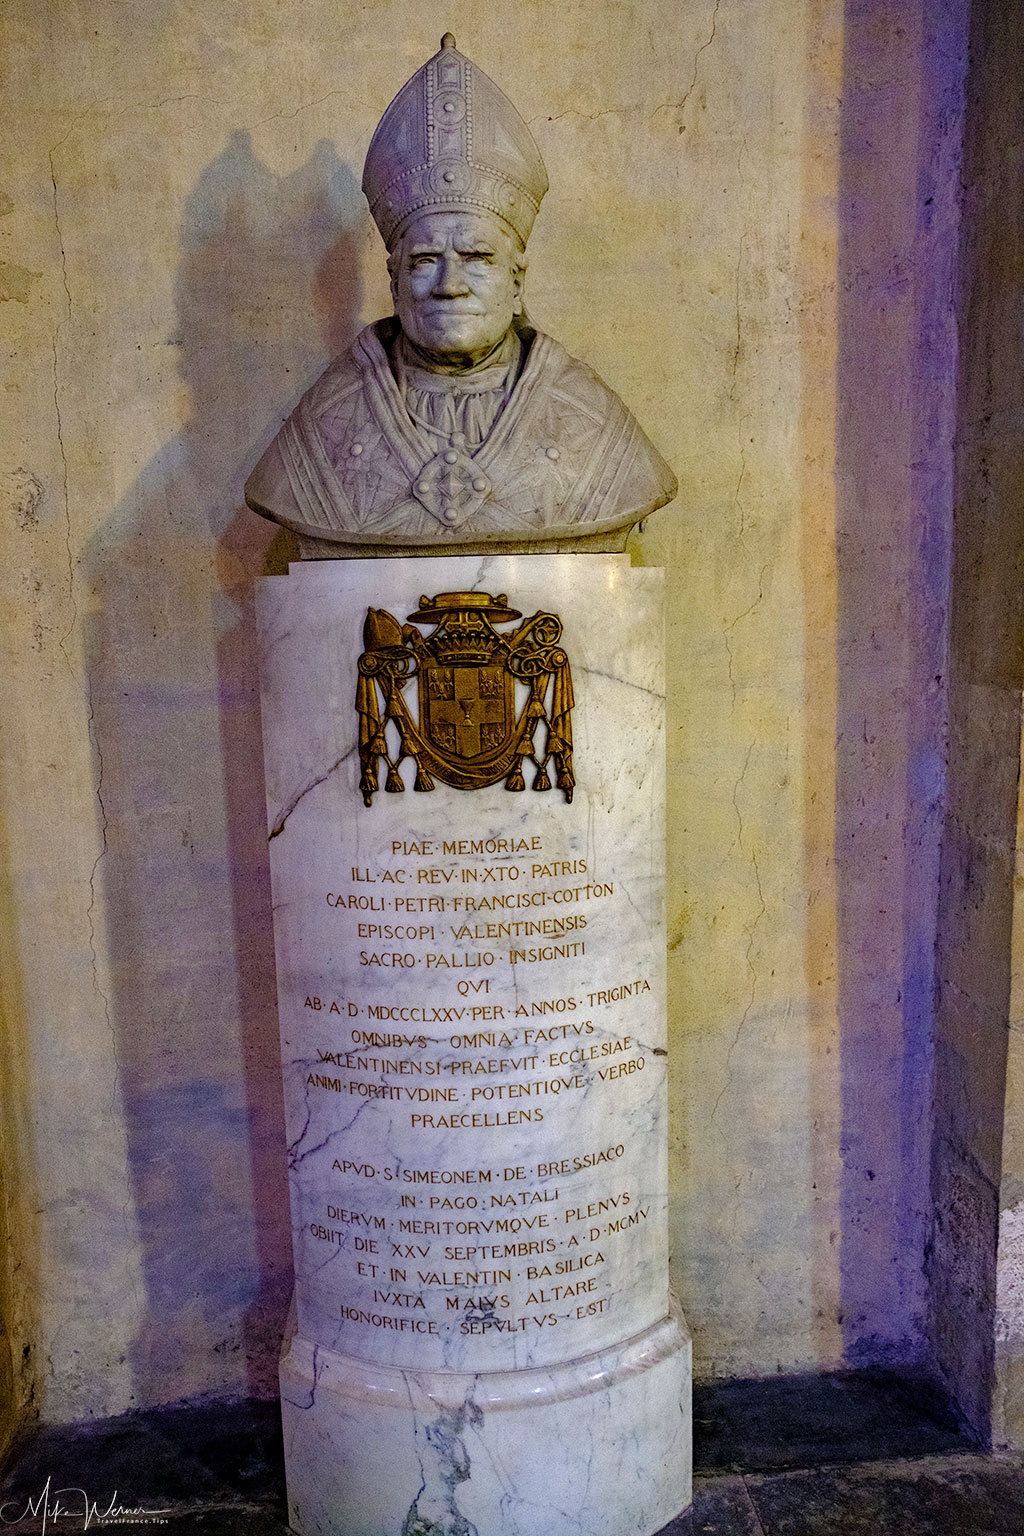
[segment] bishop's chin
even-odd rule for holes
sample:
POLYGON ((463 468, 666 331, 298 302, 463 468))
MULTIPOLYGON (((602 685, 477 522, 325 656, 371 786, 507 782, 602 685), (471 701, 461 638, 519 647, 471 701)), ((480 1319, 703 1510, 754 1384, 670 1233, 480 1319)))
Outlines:
POLYGON ((410 338, 418 349, 443 366, 470 366, 487 357, 503 340, 505 331, 496 336, 490 330, 483 332, 474 325, 450 323, 419 328, 410 338))

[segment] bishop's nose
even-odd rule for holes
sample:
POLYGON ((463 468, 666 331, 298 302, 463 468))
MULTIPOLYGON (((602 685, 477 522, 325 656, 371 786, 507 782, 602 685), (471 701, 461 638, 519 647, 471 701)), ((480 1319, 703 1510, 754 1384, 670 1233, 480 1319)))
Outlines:
POLYGON ((462 263, 458 256, 441 256, 437 264, 433 289, 433 295, 444 297, 456 297, 466 295, 469 291, 462 268, 462 263))

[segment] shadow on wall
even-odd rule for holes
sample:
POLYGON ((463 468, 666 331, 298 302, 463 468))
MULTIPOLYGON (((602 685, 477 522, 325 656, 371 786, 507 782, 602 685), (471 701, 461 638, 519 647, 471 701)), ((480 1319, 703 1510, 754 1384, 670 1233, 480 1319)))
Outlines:
POLYGON ((131 1362, 139 1406, 208 1391, 276 1394, 276 1359, 292 1286, 253 605, 254 581, 292 556, 289 536, 260 521, 241 504, 244 479, 294 401, 356 330, 360 296, 358 253, 365 211, 354 175, 323 142, 300 170, 278 179, 255 159, 248 135, 239 133, 204 171, 186 205, 177 291, 179 375, 190 394, 190 419, 141 474, 86 553, 94 604, 86 635, 91 710, 99 758, 106 849, 99 866, 111 965, 110 1018, 115 1040, 147 1304, 131 1362))
POLYGON ((947 725, 947 633, 951 551, 956 369, 955 270, 968 1, 846 0, 841 131, 837 410, 838 701, 836 858, 839 900, 839 999, 842 1047, 841 1322, 848 1365, 930 1369, 932 1360, 925 1261, 931 1229, 930 1153, 935 1035, 935 951, 947 725))

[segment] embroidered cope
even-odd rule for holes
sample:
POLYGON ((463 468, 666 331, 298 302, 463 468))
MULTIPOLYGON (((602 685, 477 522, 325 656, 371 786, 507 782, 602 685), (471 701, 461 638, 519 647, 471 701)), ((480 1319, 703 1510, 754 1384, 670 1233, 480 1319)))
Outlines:
POLYGON ((246 484, 246 499, 252 508, 311 540, 457 549, 466 543, 552 540, 627 528, 675 495, 675 477, 619 398, 586 366, 549 337, 523 327, 510 331, 496 353, 473 369, 449 374, 428 369, 392 319, 367 328, 301 399, 246 484))

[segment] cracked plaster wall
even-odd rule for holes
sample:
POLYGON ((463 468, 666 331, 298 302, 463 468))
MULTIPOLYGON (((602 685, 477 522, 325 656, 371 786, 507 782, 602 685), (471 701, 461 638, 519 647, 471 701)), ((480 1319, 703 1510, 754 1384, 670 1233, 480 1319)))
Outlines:
MULTIPOLYGON (((10 0, 4 12, 9 130, 0 149, 0 326, 9 356, 4 463, 2 809, 8 1166, 7 1219, 16 1255, 10 1323, 22 1388, 50 1418, 73 1418, 205 1392, 272 1391, 289 1269, 252 608, 253 581, 288 558, 288 542, 242 508, 242 482, 287 409, 355 330, 389 308, 383 258, 357 186, 368 136, 390 96, 449 28, 532 121, 553 185, 530 244, 530 313, 619 390, 680 475, 680 498, 638 538, 637 557, 667 567, 669 586, 669 827, 675 1272, 703 1373, 754 1374, 835 1366, 847 1353, 919 1350, 920 1259, 892 1237, 905 1203, 921 1216, 925 1129, 919 1099, 903 1104, 902 904, 880 921, 892 943, 873 962, 884 997, 848 1071, 905 1151, 851 1216, 845 1183, 840 968, 877 903, 878 850, 853 831, 842 851, 860 903, 843 908, 836 877, 838 682, 846 648, 874 685, 870 733, 901 748, 855 765, 882 793, 898 886, 908 878, 905 700, 932 670, 930 629, 897 602, 862 655, 842 625, 835 481, 840 362, 840 164, 845 16, 836 0, 644 0, 484 8, 467 0, 305 4, 10 0), (843 1251, 861 1244, 855 1311, 844 1303, 843 1251)), ((900 131, 869 167, 876 184, 916 175, 921 15, 909 5, 877 7, 872 44, 893 64, 886 111, 900 131)), ((902 367, 921 287, 890 279, 885 300, 905 323, 888 345, 902 367)), ((907 583, 920 556, 911 505, 889 538, 907 583)), ((899 424, 889 457, 907 466, 921 445, 899 424)), ((901 395, 900 368, 870 388, 901 395)), ((885 241, 864 259, 889 270, 885 241)))

